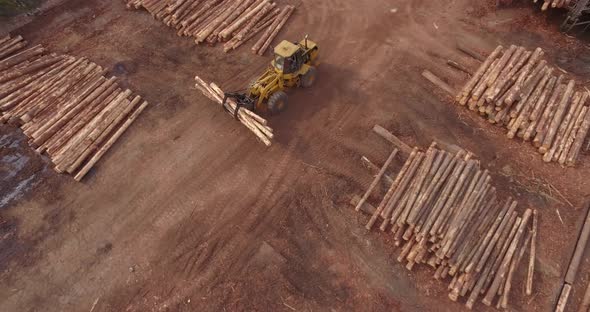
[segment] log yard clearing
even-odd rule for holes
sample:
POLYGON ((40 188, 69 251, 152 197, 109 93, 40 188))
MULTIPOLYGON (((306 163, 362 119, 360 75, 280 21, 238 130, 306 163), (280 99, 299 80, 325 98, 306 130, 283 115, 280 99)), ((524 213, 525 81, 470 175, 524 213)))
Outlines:
POLYGON ((585 23, 590 1, 400 0, 353 1, 269 0, 43 0, 0 3, 0 311, 587 311, 590 306, 590 253, 586 247, 590 234, 590 89, 590 48, 585 23))

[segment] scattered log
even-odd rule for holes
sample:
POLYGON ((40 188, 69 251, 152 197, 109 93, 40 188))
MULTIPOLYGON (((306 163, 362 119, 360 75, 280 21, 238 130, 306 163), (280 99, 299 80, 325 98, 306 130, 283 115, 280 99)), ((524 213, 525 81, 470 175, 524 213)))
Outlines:
POLYGON ((421 75, 436 86, 440 88, 452 96, 456 94, 456 90, 449 85, 441 79, 428 70, 424 70, 421 75))
POLYGON ((396 155, 398 151, 397 149, 394 149, 375 178, 373 180, 369 187, 355 208, 355 211, 359 211, 362 205, 368 198, 371 194, 376 185, 377 185, 392 161, 396 155))
POLYGON ((447 65, 451 66, 451 67, 463 72, 471 76, 472 74, 473 76, 473 72, 457 62, 456 62, 452 60, 447 60, 447 65))
MULTIPOLYGON (((366 202, 361 206, 361 210, 360 211, 368 215, 372 215, 375 211, 376 209, 374 206, 367 202, 366 202)), ((355 207, 357 205, 361 198, 359 195, 353 195, 353 196, 351 199, 350 204, 355 207)))
POLYGON ((587 287, 583 297, 582 302, 578 311, 579 312, 587 312, 590 308, 590 282, 587 287))
POLYGON ((577 160, 582 145, 585 140, 587 135, 590 128, 590 114, 587 110, 584 116, 584 119, 581 124, 579 129, 576 133, 573 145, 568 153, 568 156, 566 162, 567 166, 574 166, 577 160))
POLYGON ((572 288, 570 284, 564 284, 559 297, 557 305, 555 309, 555 312, 564 312, 569 298, 570 293, 572 288))
POLYGON ((457 42, 457 49, 462 52, 481 62, 484 62, 486 59, 483 55, 473 50, 462 43, 457 42))
MULTIPOLYGON (((363 156, 361 158, 361 162, 370 170, 376 175, 380 170, 380 167, 379 167, 372 162, 367 158, 367 157, 363 156)), ((387 187, 391 186, 394 181, 387 173, 383 175, 383 176, 384 181, 387 187)))
POLYGON ((527 279, 526 286, 526 295, 532 295, 533 283, 533 279, 535 266, 536 252, 536 244, 538 225, 538 214, 536 208, 533 212, 533 220, 531 232, 532 233, 531 242, 531 247, 529 255, 529 259, 527 279))
POLYGON ((590 202, 585 204, 586 217, 577 240, 572 257, 565 275, 564 282, 573 285, 577 276, 578 269, 580 264, 590 236, 590 202))
POLYGON ((379 125, 375 125, 373 128, 373 131, 394 145, 404 156, 409 155, 413 150, 411 147, 406 144, 396 136, 386 129, 379 125))

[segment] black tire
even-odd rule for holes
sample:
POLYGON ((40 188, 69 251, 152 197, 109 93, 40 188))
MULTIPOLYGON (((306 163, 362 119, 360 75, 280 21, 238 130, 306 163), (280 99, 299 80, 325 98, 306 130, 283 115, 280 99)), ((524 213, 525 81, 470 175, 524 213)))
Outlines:
POLYGON ((282 91, 277 91, 277 92, 271 95, 268 101, 268 110, 273 114, 277 114, 283 111, 287 108, 287 99, 288 97, 286 93, 282 91))
POLYGON ((311 67, 300 79, 300 86, 304 88, 308 88, 312 86, 314 83, 316 79, 316 69, 313 67, 311 67))

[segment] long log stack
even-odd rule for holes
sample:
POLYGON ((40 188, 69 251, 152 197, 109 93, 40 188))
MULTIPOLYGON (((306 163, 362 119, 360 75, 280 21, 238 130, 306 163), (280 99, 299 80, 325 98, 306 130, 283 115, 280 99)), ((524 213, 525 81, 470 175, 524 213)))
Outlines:
MULTIPOLYGON (((511 197, 501 202, 488 171, 481 169, 478 161, 473 159, 471 153, 461 150, 456 153, 440 150, 434 142, 425 152, 414 148, 379 203, 372 211, 372 215, 365 227, 370 231, 378 222, 380 231, 391 232, 396 246, 402 249, 397 260, 406 262, 406 268, 411 271, 416 264, 425 264, 434 268, 434 279, 451 279, 449 286, 449 298, 455 301, 464 296, 468 308, 472 308, 479 297, 485 305, 491 305, 494 299, 498 298, 498 307, 507 308, 512 282, 525 252, 529 247, 532 234, 529 230, 533 210, 527 208, 522 216, 516 211, 517 203, 511 197)), ((362 208, 372 191, 391 161, 391 155, 375 178, 369 189, 359 201, 357 196, 351 203, 356 206, 356 210, 371 211, 362 208)))
POLYGON ((142 100, 140 96, 133 96, 131 91, 120 89, 114 77, 105 78, 106 69, 85 59, 66 55, 48 54, 41 45, 27 48, 27 44, 21 36, 13 38, 9 36, 0 39, 0 122, 19 126, 29 139, 29 144, 38 152, 47 154, 55 166, 56 172, 73 174, 76 181, 80 181, 108 150, 145 108, 148 103, 142 100))
POLYGON ((291 15, 296 7, 289 5, 279 8, 276 3, 266 0, 124 0, 129 8, 144 8, 156 19, 161 21, 168 26, 175 29, 179 36, 193 37, 196 44, 206 43, 210 45, 214 45, 219 42, 224 42, 224 52, 228 52, 237 48, 258 34, 263 33, 252 48, 253 53, 263 55, 291 15))
POLYGON ((562 165, 574 166, 577 160, 590 127, 590 113, 586 104, 589 94, 586 90, 576 90, 576 81, 568 80, 542 58, 544 52, 539 48, 533 51, 528 51, 524 48, 513 45, 507 48, 499 46, 490 54, 456 97, 457 103, 479 113, 492 123, 505 127, 509 138, 518 137, 531 142, 543 156, 545 162, 557 162, 562 165))
MULTIPOLYGON (((233 99, 228 98, 223 108, 227 112, 233 117, 238 120, 251 131, 252 131, 261 142, 267 146, 271 146, 274 135, 272 131, 274 130, 267 125, 267 120, 263 118, 251 111, 243 107, 239 107, 233 99)), ((214 83, 207 83, 199 77, 195 75, 195 80, 196 82, 195 87, 203 93, 207 97, 213 101, 221 105, 223 104, 224 94, 221 88, 214 83)))

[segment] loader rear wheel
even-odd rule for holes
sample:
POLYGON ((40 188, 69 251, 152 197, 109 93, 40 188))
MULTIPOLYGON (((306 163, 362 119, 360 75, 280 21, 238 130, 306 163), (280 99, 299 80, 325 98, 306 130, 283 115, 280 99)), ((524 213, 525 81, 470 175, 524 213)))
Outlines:
POLYGON ((287 98, 288 98, 286 93, 282 91, 277 91, 277 92, 271 95, 268 101, 268 107, 269 111, 273 114, 276 114, 281 112, 285 110, 287 106, 287 98))
POLYGON ((314 83, 316 78, 316 69, 312 67, 302 76, 301 75, 300 83, 301 87, 306 88, 307 88, 311 87, 314 83))

